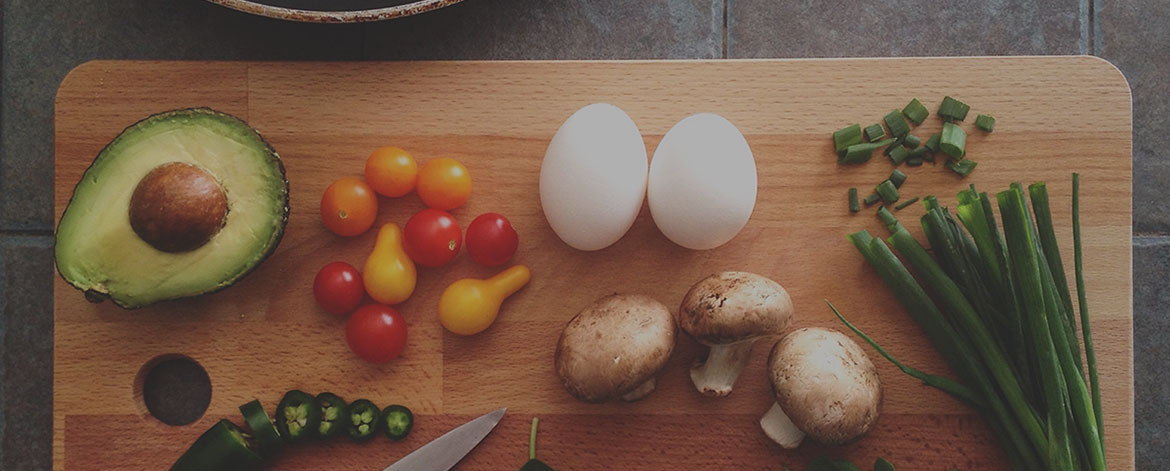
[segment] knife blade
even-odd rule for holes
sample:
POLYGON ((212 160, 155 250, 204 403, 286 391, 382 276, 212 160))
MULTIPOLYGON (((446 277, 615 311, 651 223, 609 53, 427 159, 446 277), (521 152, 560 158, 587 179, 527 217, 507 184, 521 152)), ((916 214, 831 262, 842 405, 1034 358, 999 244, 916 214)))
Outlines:
POLYGON ((456 465, 462 458, 479 444, 495 427, 505 414, 507 408, 501 408, 472 420, 454 429, 424 445, 382 471, 448 471, 456 465))

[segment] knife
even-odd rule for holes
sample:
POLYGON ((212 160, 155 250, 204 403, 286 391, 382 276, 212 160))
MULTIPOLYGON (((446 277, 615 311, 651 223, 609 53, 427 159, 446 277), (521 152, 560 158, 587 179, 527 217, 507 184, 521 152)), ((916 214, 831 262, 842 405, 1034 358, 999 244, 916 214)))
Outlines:
POLYGON ((479 444, 494 428, 505 414, 507 408, 501 408, 470 421, 429 442, 383 470, 384 471, 448 471, 456 465, 462 458, 479 444))

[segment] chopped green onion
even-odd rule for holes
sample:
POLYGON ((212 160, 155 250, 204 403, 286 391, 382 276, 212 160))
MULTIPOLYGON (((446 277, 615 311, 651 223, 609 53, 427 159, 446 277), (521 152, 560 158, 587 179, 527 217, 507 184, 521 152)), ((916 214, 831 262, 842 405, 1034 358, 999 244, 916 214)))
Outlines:
POLYGON ((884 139, 886 136, 885 130, 881 123, 877 123, 864 128, 864 134, 868 142, 873 142, 878 141, 884 139))
POLYGON ((883 155, 889 156, 890 154, 895 148, 902 147, 902 143, 904 142, 905 136, 900 136, 902 137, 891 138, 895 141, 883 151, 883 155))
POLYGON ((908 158, 910 152, 905 147, 901 146, 892 146, 892 149, 890 150, 888 155, 893 162, 895 166, 900 165, 908 158))
POLYGON ((875 191, 885 203, 892 203, 898 200, 899 196, 897 187, 889 180, 887 180, 876 186, 875 191))
POLYGON ((848 190, 848 197, 849 207, 850 211, 855 213, 860 211, 860 207, 858 197, 858 192, 857 188, 853 187, 848 190))
POLYGON ((904 228, 893 214, 888 210, 886 206, 881 206, 876 213, 880 220, 885 224, 890 232, 895 232, 899 230, 904 230, 904 228))
POLYGON ((913 198, 905 201, 895 206, 895 210, 901 210, 905 208, 918 201, 920 197, 915 197, 913 198))
POLYGON ((938 114, 945 122, 958 121, 963 121, 967 115, 970 107, 966 104, 949 96, 945 96, 939 108, 938 114))
POLYGON ((914 159, 916 158, 921 160, 928 152, 930 150, 924 146, 919 146, 909 152, 909 158, 914 159))
POLYGON ((902 137, 909 133, 910 129, 901 111, 897 110, 893 110, 883 118, 891 136, 902 137))
POLYGON ((939 149, 944 153, 957 160, 963 158, 965 154, 965 147, 966 133, 957 124, 949 123, 944 123, 939 145, 939 149))
POLYGON ((904 140, 903 143, 904 146, 912 150, 920 147, 922 143, 922 139, 920 137, 912 135, 907 135, 904 140))
POLYGON ((857 144, 852 145, 847 148, 842 158, 837 162, 843 164, 858 164, 866 162, 871 158, 874 151, 879 148, 895 142, 892 138, 876 142, 857 144))
POLYGON ((839 130, 833 133, 833 139, 836 152, 846 151, 849 146, 862 143, 861 129, 859 124, 855 124, 839 130))
POLYGON ((920 125, 926 118, 929 114, 929 112, 925 106, 916 98, 914 98, 906 105, 902 111, 906 118, 908 119, 916 125, 920 125))
POLYGON ((895 169, 888 178, 894 185, 896 188, 900 188, 907 178, 907 175, 899 170, 895 169))
POLYGON ((925 147, 929 149, 932 152, 938 152, 940 144, 940 135, 936 133, 930 136, 925 143, 925 147))
POLYGON ((980 114, 976 116, 975 125, 978 129, 989 133, 993 131, 994 126, 995 122, 995 118, 989 115, 980 114))
POLYGON ((914 157, 912 156, 907 159, 905 163, 909 166, 916 167, 923 165, 923 157, 914 157))
POLYGON ((867 196, 863 201, 866 206, 871 206, 881 200, 880 194, 874 193, 867 196))
POLYGON ((975 168, 977 164, 975 161, 969 159, 965 159, 957 162, 948 162, 945 166, 961 176, 967 177, 975 168))

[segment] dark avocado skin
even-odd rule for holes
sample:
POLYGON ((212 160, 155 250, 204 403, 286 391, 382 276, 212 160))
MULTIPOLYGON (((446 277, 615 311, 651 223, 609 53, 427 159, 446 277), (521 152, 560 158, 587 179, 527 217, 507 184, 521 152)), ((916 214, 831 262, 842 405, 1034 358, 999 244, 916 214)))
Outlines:
MULTIPOLYGON (((284 199, 278 228, 273 241, 253 266, 243 272, 233 280, 223 283, 203 292, 186 297, 169 299, 170 301, 201 296, 218 292, 233 285, 248 276, 266 261, 275 251, 282 240, 287 225, 290 208, 289 201, 290 189, 285 168, 277 152, 259 132, 238 117, 206 107, 176 109, 152 114, 128 126, 121 132, 99 152, 83 174, 86 175, 96 162, 98 157, 114 144, 123 136, 156 120, 165 119, 179 115, 202 114, 209 114, 237 122, 250 131, 264 147, 271 163, 275 163, 284 186, 284 199)), ((82 292, 88 302, 100 304, 111 297, 106 293, 81 288, 68 281, 58 268, 58 275, 72 287, 82 292)), ((124 309, 132 311, 149 305, 129 306, 115 301, 113 303, 124 309)), ((83 182, 78 180, 65 207, 72 205, 78 186, 83 182)), ((60 220, 58 224, 55 234, 59 232, 60 220)))

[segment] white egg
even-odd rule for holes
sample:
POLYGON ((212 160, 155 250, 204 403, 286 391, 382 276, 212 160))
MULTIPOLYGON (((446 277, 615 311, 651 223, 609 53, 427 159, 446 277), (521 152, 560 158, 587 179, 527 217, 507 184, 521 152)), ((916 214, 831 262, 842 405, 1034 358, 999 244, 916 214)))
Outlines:
POLYGON ((715 248, 731 240, 747 223, 754 208, 757 192, 757 172, 753 154, 744 136, 731 122, 716 114, 702 113, 687 117, 671 128, 655 150, 650 167, 648 189, 648 202, 654 222, 666 237, 683 247, 699 250, 715 248))
POLYGON ((623 110, 610 104, 598 103, 580 108, 562 124, 552 139, 542 162, 539 189, 543 211, 554 232, 568 245, 580 250, 600 250, 618 241, 633 224, 641 208, 646 191, 648 166, 645 144, 635 123, 623 110))

